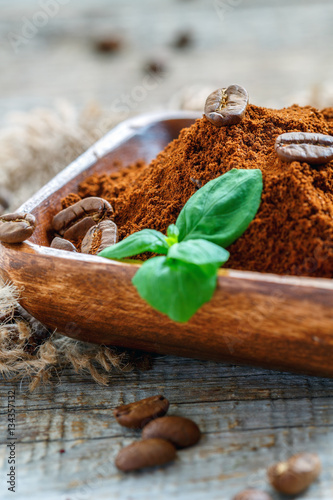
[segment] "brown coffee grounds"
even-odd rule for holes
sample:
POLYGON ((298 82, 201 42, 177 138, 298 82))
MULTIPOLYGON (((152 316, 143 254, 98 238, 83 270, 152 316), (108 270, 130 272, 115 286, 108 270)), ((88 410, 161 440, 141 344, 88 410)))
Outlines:
POLYGON ((92 242, 91 248, 89 252, 89 254, 94 254, 98 253, 99 248, 101 244, 102 236, 102 230, 95 232, 92 242))
MULTIPOLYGON (((275 110, 249 105, 244 118, 239 125, 217 128, 204 117, 198 120, 190 127, 182 130, 179 138, 170 143, 149 165, 137 164, 123 170, 117 174, 92 176, 79 185, 78 192, 79 197, 100 196, 111 202, 115 212, 114 220, 118 226, 120 239, 144 228, 152 228, 165 232, 168 225, 175 222, 178 215, 187 200, 198 188, 197 184, 202 185, 233 168, 251 169, 260 168, 263 174, 264 187, 261 205, 257 215, 247 230, 229 249, 231 257, 227 264, 229 268, 281 274, 333 277, 333 162, 315 167, 299 162, 287 163, 280 160, 275 153, 274 144, 278 135, 287 132, 297 131, 333 134, 333 109, 326 109, 321 112, 311 107, 300 107, 296 105, 279 110, 275 110)), ((71 198, 67 197, 63 203, 67 204, 71 198)))

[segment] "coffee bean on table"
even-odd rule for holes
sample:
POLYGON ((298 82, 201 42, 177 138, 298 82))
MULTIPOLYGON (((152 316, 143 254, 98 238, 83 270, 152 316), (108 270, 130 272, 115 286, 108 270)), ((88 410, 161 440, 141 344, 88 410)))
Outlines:
POLYGON ((187 48, 193 44, 193 36, 191 32, 189 31, 185 31, 178 33, 175 38, 173 44, 174 47, 178 49, 183 49, 187 48))
POLYGON ((119 38, 115 36, 107 36, 109 37, 102 38, 94 43, 97 51, 105 53, 114 53, 119 51, 122 45, 122 40, 119 38))
POLYGON ((109 220, 105 220, 94 226, 89 229, 84 238, 81 245, 81 252, 86 254, 93 253, 97 253, 103 250, 108 247, 116 244, 118 240, 118 232, 117 225, 113 221, 109 220))
POLYGON ((60 211, 53 219, 52 226, 56 233, 64 238, 72 241, 76 241, 83 238, 88 230, 102 220, 111 216, 113 212, 112 206, 104 199, 96 197, 89 197, 79 201, 73 205, 60 211))
POLYGON ((148 423, 144 428, 142 434, 142 439, 155 438, 160 438, 168 440, 174 444, 178 448, 183 448, 191 446, 197 443, 201 436, 200 430, 196 423, 191 420, 190 419, 178 416, 164 416, 166 417, 159 418, 148 423))
POLYGON ((115 463, 117 468, 125 472, 137 470, 142 468, 165 464, 175 459, 176 455, 176 449, 170 442, 163 439, 147 439, 147 440, 135 442, 124 448, 117 455, 115 463))
POLYGON ((266 493, 262 491, 253 489, 248 489, 238 493, 235 497, 234 495, 233 500, 272 500, 272 497, 266 493))
POLYGON ((16 243, 20 243, 31 237, 36 227, 36 219, 32 214, 28 213, 11 213, 9 214, 5 214, 0 216, 0 241, 6 243, 12 244, 16 243))
POLYGON ((156 418, 161 417, 168 412, 169 402, 163 395, 157 395, 135 402, 117 407, 113 412, 115 417, 120 425, 130 428, 142 428, 150 421, 156 418))
POLYGON ((319 476, 321 469, 321 465, 320 460, 317 454, 309 453, 301 453, 294 455, 287 460, 275 464, 268 469, 268 478, 273 487, 278 491, 287 495, 295 495, 300 493, 307 489, 319 476))
POLYGON ((221 88, 216 90, 208 96, 205 104, 204 113, 207 119, 213 124, 218 127, 237 124, 241 121, 245 113, 249 99, 247 91, 242 87, 238 85, 232 85, 227 88, 221 88))
POLYGON ((65 239, 59 237, 55 237, 52 241, 50 247, 56 249, 74 252, 78 252, 77 251, 74 245, 69 241, 65 239))
POLYGON ((322 164, 333 160, 333 136, 316 133, 292 132, 290 133, 284 133, 277 137, 275 144, 275 149, 278 156, 281 160, 289 162, 295 161, 304 162, 311 164, 322 164))

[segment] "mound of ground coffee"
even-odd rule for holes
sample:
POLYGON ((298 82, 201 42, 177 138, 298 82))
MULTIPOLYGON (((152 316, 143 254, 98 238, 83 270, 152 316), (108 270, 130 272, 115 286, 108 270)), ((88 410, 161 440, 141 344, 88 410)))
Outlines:
POLYGON ((274 149, 275 140, 281 134, 287 132, 315 132, 333 135, 333 108, 319 111, 311 107, 300 107, 296 105, 279 110, 275 110, 249 105, 243 119, 239 124, 219 128, 213 125, 204 117, 197 120, 191 127, 182 130, 179 138, 170 143, 148 166, 140 162, 111 175, 106 174, 87 178, 79 187, 77 195, 70 195, 63 200, 63 208, 86 196, 99 196, 109 201, 114 209, 114 220, 118 227, 120 240, 136 231, 146 228, 156 229, 165 232, 168 225, 174 222, 188 198, 202 185, 233 168, 251 169, 258 168, 262 169, 264 184, 262 202, 257 215, 243 235, 227 249, 232 253, 226 267, 237 269, 291 275, 301 275, 333 278, 333 162, 316 166, 298 162, 287 163, 279 159, 274 149))

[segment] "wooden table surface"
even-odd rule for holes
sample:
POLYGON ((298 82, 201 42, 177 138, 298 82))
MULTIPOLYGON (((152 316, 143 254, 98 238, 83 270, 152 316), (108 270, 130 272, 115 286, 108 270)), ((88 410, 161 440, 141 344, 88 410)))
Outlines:
MULTIPOLYGON (((301 498, 316 500, 333 498, 333 380, 271 372, 265 370, 171 357, 157 357, 151 371, 114 375, 109 387, 99 387, 89 378, 67 370, 55 377, 52 384, 29 395, 26 380, 16 384, 5 380, 0 381, 1 414, 0 425, 0 498, 66 500, 120 499, 125 500, 155 498, 229 500, 238 491, 250 485, 270 491, 266 478, 266 466, 301 450, 317 451, 323 463, 322 477, 301 498), (114 465, 114 458, 121 447, 138 438, 139 433, 121 428, 112 416, 112 409, 121 403, 126 403, 158 393, 164 394, 171 402, 169 413, 193 418, 204 432, 201 442, 195 447, 179 452, 177 460, 166 467, 125 475, 118 472, 114 465), (16 390, 16 418, 17 490, 15 494, 7 491, 6 476, 8 472, 7 410, 8 392, 16 390)), ((178 105, 182 87, 194 85, 215 87, 237 82, 248 88, 253 103, 269 106, 285 106, 297 101, 301 104, 333 105, 332 25, 333 5, 331 1, 223 0, 208 2, 202 0, 142 1, 71 0, 62 4, 55 15, 15 52, 9 37, 9 33, 22 34, 26 18, 31 21, 42 8, 36 1, 2 0, 0 26, 0 117, 0 123, 5 123, 6 112, 32 109, 36 106, 52 106, 56 98, 66 98, 79 109, 92 99, 109 109, 116 109, 128 95, 133 97, 123 115, 178 105), (162 58, 167 70, 154 89, 148 91, 142 100, 135 89, 144 87, 143 65, 152 58, 162 58), (124 45, 119 54, 109 55, 97 54, 93 49, 93 39, 109 32, 123 37, 124 45), (193 33, 194 45, 183 51, 175 50, 170 45, 176 33, 187 28, 193 33)), ((282 498, 272 492, 273 499, 282 498)))
MULTIPOLYGON (((80 376, 69 370, 61 374, 61 380, 32 394, 27 394, 27 383, 17 384, 1 381, 1 443, 0 452, 1 498, 73 500, 113 499, 142 500, 157 498, 229 500, 233 494, 246 487, 254 486, 269 491, 266 476, 266 466, 297 452, 308 450, 318 453, 323 463, 323 472, 319 480, 301 498, 315 500, 333 498, 333 380, 278 373, 265 370, 171 357, 157 357, 151 371, 114 375, 110 387, 99 387, 87 377, 80 376), (120 427, 112 414, 113 407, 159 393, 164 394, 170 401, 169 414, 185 416, 193 419, 201 428, 203 435, 199 445, 178 452, 177 460, 167 466, 124 475, 115 469, 114 460, 120 448, 139 438, 141 433, 120 427), (7 420, 7 392, 16 390, 16 415, 17 493, 6 492, 4 479, 8 471, 6 440, 7 420)), ((282 498, 272 492, 273 499, 282 498)))

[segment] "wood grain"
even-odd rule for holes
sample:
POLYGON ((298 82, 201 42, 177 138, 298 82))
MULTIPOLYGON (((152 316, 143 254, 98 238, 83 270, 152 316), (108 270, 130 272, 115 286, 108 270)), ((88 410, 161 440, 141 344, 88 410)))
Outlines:
POLYGON ((192 122, 189 114, 146 116, 125 122, 111 132, 55 178, 19 210, 31 212, 36 216, 38 227, 30 241, 21 245, 0 245, 0 265, 2 276, 24 290, 21 303, 30 313, 48 327, 80 340, 140 349, 153 352, 213 360, 233 360, 234 362, 332 377, 333 341, 333 280, 279 276, 220 269, 217 288, 212 300, 201 308, 189 322, 179 325, 153 309, 140 298, 131 281, 139 266, 112 262, 99 257, 60 251, 49 248, 51 220, 60 207, 60 199, 66 194, 76 190, 80 180, 94 172, 114 171, 113 160, 122 160, 124 165, 140 158, 148 161, 173 138, 177 136, 181 128, 192 122))
MULTIPOLYGON (((264 370, 238 367, 212 362, 169 357, 156 357, 152 370, 144 373, 114 374, 109 388, 99 387, 89 378, 66 369, 60 375, 62 383, 44 387, 32 395, 26 394, 28 381, 15 385, 4 381, 0 383, 1 406, 0 483, 2 488, 7 469, 5 444, 6 426, 6 391, 16 388, 17 443, 18 465, 18 490, 14 498, 25 499, 88 500, 117 498, 121 500, 156 498, 163 500, 173 497, 177 499, 203 499, 228 500, 243 488, 253 486, 270 491, 266 478, 266 466, 297 452, 309 450, 318 452, 323 463, 323 471, 319 480, 301 497, 307 500, 331 499, 333 495, 333 381, 314 377, 296 376, 264 370), (198 445, 178 453, 176 462, 167 466, 127 475, 118 472, 114 465, 114 459, 119 449, 140 437, 140 432, 122 428, 113 417, 112 410, 115 406, 153 395, 163 393, 171 402, 168 414, 190 417, 202 428, 203 436, 198 445)), ((3 489, 1 499, 13 498, 3 489)), ((281 498, 272 492, 274 500, 281 498)))

